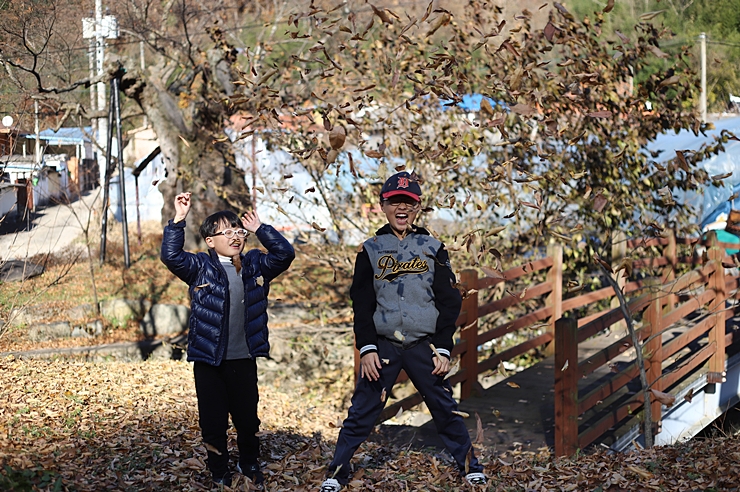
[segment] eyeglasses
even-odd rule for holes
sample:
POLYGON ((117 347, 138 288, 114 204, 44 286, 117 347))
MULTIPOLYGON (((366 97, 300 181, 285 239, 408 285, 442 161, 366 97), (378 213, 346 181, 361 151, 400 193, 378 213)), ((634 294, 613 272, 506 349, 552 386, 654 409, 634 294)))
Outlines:
POLYGON ((420 202, 414 201, 410 199, 392 197, 392 198, 384 200, 385 204, 393 208, 398 208, 402 204, 406 205, 406 209, 407 208, 412 211, 420 208, 420 202))
POLYGON ((249 231, 242 229, 226 229, 216 233, 211 236, 215 236, 222 235, 229 239, 230 239, 236 236, 240 238, 245 238, 249 235, 249 231))

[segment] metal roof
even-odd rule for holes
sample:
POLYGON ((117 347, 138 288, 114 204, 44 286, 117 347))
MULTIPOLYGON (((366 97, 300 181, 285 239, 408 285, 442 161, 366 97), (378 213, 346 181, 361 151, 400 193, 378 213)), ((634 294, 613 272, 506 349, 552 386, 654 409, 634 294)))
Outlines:
MULTIPOLYGON (((60 128, 56 133, 51 129, 44 130, 39 133, 39 139, 42 140, 48 141, 50 145, 64 145, 83 144, 91 141, 90 135, 92 135, 92 127, 76 128, 78 127, 70 127, 66 128, 60 128)), ((36 138, 36 134, 30 134, 26 137, 32 140, 36 138)))

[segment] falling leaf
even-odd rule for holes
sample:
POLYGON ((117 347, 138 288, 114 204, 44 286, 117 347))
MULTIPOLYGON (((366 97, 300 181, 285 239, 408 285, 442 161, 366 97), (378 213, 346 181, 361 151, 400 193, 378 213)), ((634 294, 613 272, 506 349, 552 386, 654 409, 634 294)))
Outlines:
POLYGON ((660 83, 657 88, 661 88, 669 86, 678 84, 680 80, 679 76, 675 75, 672 76, 667 78, 660 82, 660 83))
POLYGON ((406 338, 400 331, 396 330, 394 333, 394 337, 398 340, 400 341, 404 341, 406 338))
POLYGON ((448 13, 444 13, 437 17, 426 34, 427 37, 432 36, 437 30, 446 25, 451 21, 451 17, 448 13))
POLYGON ((342 148, 345 142, 346 138, 346 131, 344 127, 340 125, 336 125, 332 130, 329 137, 330 144, 333 150, 338 150, 342 148))
POLYGON ((476 420, 476 437, 474 441, 472 441, 476 444, 484 444, 484 431, 482 421, 477 411, 475 414, 476 420))
POLYGON ((597 213, 601 213, 604 208, 608 202, 608 200, 600 193, 598 193, 598 194, 594 196, 593 203, 593 208, 597 213))
POLYGON ((669 58, 669 55, 664 52, 657 47, 652 45, 651 44, 648 48, 655 56, 662 59, 669 58))
POLYGON ((561 372, 565 371, 568 367, 569 365, 569 360, 566 360, 562 368, 561 367, 561 372))
POLYGON ((385 386, 382 390, 380 397, 380 401, 383 402, 385 402, 387 398, 386 393, 386 389, 385 386))
POLYGON ((614 7, 615 1, 616 0, 608 0, 607 3, 607 4, 603 10, 604 13, 608 13, 611 12, 614 7))
POLYGON ((520 388, 520 387, 517 383, 510 381, 509 380, 506 384, 512 388, 516 388, 514 389, 520 388))
POLYGON ((715 175, 714 175, 710 178, 714 181, 722 180, 732 176, 733 172, 729 172, 727 173, 726 173, 715 175))
POLYGON ((592 258, 608 272, 610 273, 614 273, 610 264, 595 254, 592 258))
POLYGON ((460 416, 463 418, 468 418, 469 416, 469 414, 465 412, 461 411, 452 411, 452 413, 460 416))
POLYGON ((687 394, 685 395, 684 396, 684 400, 690 403, 691 403, 693 398, 694 388, 690 388, 687 394))
POLYGON ((643 13, 645 14, 640 15, 640 20, 647 21, 652 19, 666 11, 665 9, 663 10, 654 11, 643 13))
POLYGON ((481 265, 480 267, 481 269, 487 277, 503 279, 506 277, 498 270, 481 265))
POLYGON ((505 378, 508 378, 509 376, 504 366, 503 361, 500 361, 498 367, 498 371, 501 376, 505 378))
POLYGON ((327 229, 320 226, 315 222, 312 222, 311 225, 312 228, 320 232, 323 232, 327 229))
POLYGON ((662 392, 654 389, 651 389, 650 391, 657 401, 666 406, 670 407, 675 403, 675 398, 672 394, 662 392))
POLYGON ((264 278, 261 276, 259 276, 255 278, 255 281, 257 285, 262 286, 264 285, 264 278))
POLYGON ((510 108, 512 112, 519 114, 523 116, 530 116, 535 113, 534 109, 528 105, 519 103, 515 105, 510 108))
POLYGON ((633 273, 633 258, 622 258, 617 264, 614 270, 614 274, 621 270, 625 270, 625 277, 631 277, 633 273))

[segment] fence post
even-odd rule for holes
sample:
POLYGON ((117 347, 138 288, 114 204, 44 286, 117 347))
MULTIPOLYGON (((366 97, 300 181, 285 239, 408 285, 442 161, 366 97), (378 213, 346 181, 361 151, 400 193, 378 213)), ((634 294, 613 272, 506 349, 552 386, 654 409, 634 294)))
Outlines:
MULTIPOLYGON (((627 241, 625 233, 621 231, 615 231, 612 236, 611 263, 612 269, 614 269, 620 261, 626 257, 627 253, 627 241)), ((621 290, 626 284, 625 270, 622 269, 612 275, 621 290)), ((625 320, 621 320, 613 324, 613 327, 626 331, 627 327, 625 320)), ((610 308, 619 308, 619 300, 615 293, 610 302, 610 308)))
MULTIPOLYGON (((647 361, 646 374, 649 387, 657 391, 663 391, 662 378, 662 365, 663 361, 662 344, 662 322, 663 312, 662 308, 663 302, 661 288, 663 284, 657 278, 649 279, 647 286, 650 290, 651 301, 644 314, 645 321, 643 330, 647 330, 647 340, 643 347, 644 360, 647 361)), ((660 433, 662 426, 661 402, 656 399, 650 400, 653 429, 655 434, 660 433)))
POLYGON ((553 264, 547 274, 547 282, 551 283, 552 289, 546 300, 546 307, 552 307, 552 313, 549 319, 547 330, 552 336, 551 342, 544 348, 544 356, 552 356, 555 352, 555 322, 562 317, 563 261, 563 250, 561 245, 554 243, 548 246, 547 255, 553 259, 553 264))
POLYGON ((556 456, 572 456, 578 449, 578 376, 579 372, 577 335, 578 325, 577 320, 572 318, 560 318, 555 324, 555 452, 556 456))
MULTIPOLYGON (((667 237, 668 243, 664 249, 664 255, 668 261, 662 277, 662 282, 664 285, 672 282, 676 277, 676 269, 678 261, 677 256, 677 243, 674 229, 669 229, 667 237)), ((668 312, 672 311, 677 304, 677 296, 673 293, 669 293, 665 300, 665 311, 668 312)))
POLYGON ((461 392, 460 399, 463 400, 470 397, 477 387, 478 363, 477 343, 478 335, 478 274, 476 270, 468 269, 461 272, 461 282, 468 293, 462 304, 462 309, 466 314, 465 323, 460 333, 461 338, 465 343, 465 352, 462 354, 460 366, 465 372, 465 376, 461 384, 461 392))
POLYGON ((710 312, 714 318, 715 324, 708 334, 709 344, 715 343, 716 350, 709 360, 709 371, 707 375, 707 383, 723 383, 726 377, 725 364, 725 314, 727 296, 725 284, 725 275, 723 261, 725 251, 717 245, 718 241, 715 233, 711 231, 708 236, 709 242, 708 256, 714 267, 708 286, 716 294, 710 305, 710 312))

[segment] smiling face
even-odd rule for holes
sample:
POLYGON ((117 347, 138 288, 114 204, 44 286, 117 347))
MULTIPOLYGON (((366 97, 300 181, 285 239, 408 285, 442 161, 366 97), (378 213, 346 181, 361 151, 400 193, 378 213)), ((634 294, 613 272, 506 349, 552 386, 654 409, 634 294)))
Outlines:
POLYGON ((239 234, 235 232, 244 229, 234 227, 228 222, 224 221, 220 221, 214 235, 206 237, 205 241, 209 248, 214 249, 220 256, 232 257, 241 253, 245 247, 246 241, 246 234, 239 234), (222 233, 229 230, 234 232, 233 237, 228 237, 222 233))
POLYGON ((396 195, 381 201, 381 207, 394 233, 399 239, 403 239, 413 224, 420 210, 420 202, 412 197, 405 195, 396 195))

